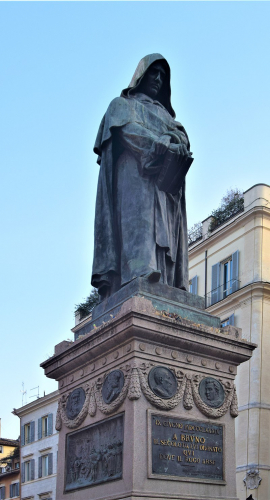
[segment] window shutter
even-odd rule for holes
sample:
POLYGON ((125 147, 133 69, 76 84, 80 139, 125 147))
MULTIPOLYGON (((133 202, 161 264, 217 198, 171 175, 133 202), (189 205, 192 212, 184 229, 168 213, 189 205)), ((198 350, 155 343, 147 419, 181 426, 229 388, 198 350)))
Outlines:
POLYGON ((34 480, 35 478, 35 460, 33 459, 31 459, 31 480, 34 480))
POLYGON ((19 496, 19 483, 16 483, 16 496, 19 496))
POLYGON ((11 499, 13 495, 12 494, 12 486, 14 485, 10 484, 10 495, 9 495, 11 499))
POLYGON ((21 446, 24 446, 25 444, 25 429, 23 424, 21 427, 21 446))
POLYGON ((239 286, 238 287, 239 268, 239 251, 237 251, 232 254, 231 274, 231 284, 232 292, 234 292, 238 290, 239 286))
POLYGON ((48 475, 52 475, 53 473, 53 453, 50 453, 48 456, 48 475))
POLYGON ((0 487, 0 499, 3 500, 5 499, 5 486, 1 486, 3 487, 0 487))
POLYGON ((39 418, 38 421, 38 439, 39 441, 42 437, 42 418, 39 418))
POLYGON ((35 422, 33 421, 31 422, 30 423, 30 441, 31 443, 35 441, 35 422))
POLYGON ((197 275, 193 278, 192 279, 192 294, 193 294, 197 295, 197 289, 198 277, 197 275))
POLYGON ((52 435, 53 433, 53 415, 51 412, 48 416, 48 435, 52 435))
POLYGON ((3 499, 7 498, 6 497, 6 489, 5 484, 2 488, 3 492, 3 499))
POLYGON ((41 478, 42 476, 42 457, 38 457, 38 477, 41 478))
POLYGON ((219 301, 220 299, 220 263, 218 263, 212 266, 212 268, 211 295, 211 305, 219 301))
POLYGON ((21 475, 21 482, 24 483, 25 481, 25 464, 26 463, 22 462, 21 475))
POLYGON ((234 314, 233 314, 229 316, 229 325, 235 326, 234 325, 234 314))

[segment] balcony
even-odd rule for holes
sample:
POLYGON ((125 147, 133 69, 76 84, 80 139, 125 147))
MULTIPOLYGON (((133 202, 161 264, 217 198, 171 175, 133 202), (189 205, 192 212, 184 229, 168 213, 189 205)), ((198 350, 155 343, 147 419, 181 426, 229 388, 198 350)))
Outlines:
POLYGON ((233 279, 222 285, 212 290, 206 295, 205 299, 205 307, 207 308, 216 303, 224 299, 236 291, 240 288, 240 280, 233 279))

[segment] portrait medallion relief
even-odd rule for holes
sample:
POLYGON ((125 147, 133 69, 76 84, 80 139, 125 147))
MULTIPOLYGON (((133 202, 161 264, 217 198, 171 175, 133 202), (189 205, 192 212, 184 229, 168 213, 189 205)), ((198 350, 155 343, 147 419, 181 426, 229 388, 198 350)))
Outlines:
POLYGON ((173 372, 169 369, 161 366, 153 367, 148 376, 148 383, 150 388, 155 395, 164 399, 168 399, 172 398, 175 394, 177 389, 177 381, 175 376, 173 372))
POLYGON ((207 377, 202 379, 199 386, 199 392, 200 396, 204 403, 206 403, 209 407, 216 408, 220 407, 224 402, 225 395, 224 394, 224 390, 222 384, 217 380, 211 377, 207 377))
POLYGON ((85 391, 81 388, 76 388, 76 389, 72 391, 68 398, 66 408, 66 414, 68 418, 72 420, 76 418, 80 412, 84 404, 86 396, 85 395, 85 391))
POLYGON ((105 403, 108 404, 112 403, 119 395, 124 385, 124 375, 122 371, 120 370, 114 370, 107 375, 103 384, 102 391, 102 396, 105 403))

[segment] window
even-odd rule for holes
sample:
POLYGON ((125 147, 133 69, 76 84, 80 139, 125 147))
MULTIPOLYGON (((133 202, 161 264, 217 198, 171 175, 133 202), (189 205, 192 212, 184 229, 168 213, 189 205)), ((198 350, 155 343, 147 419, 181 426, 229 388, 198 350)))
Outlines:
POLYGON ((53 472, 53 454, 51 453, 47 455, 43 455, 39 457, 39 467, 38 474, 39 478, 44 477, 45 477, 52 474, 53 472))
POLYGON ((5 491, 5 486, 1 486, 0 489, 0 500, 5 500, 6 496, 5 491))
POLYGON ((35 438, 35 422, 33 421, 31 422, 26 424, 21 427, 21 446, 34 442, 35 438))
POLYGON ((33 459, 27 461, 22 463, 21 478, 21 482, 23 483, 29 481, 33 481, 35 478, 35 460, 33 459))
POLYGON ((31 428, 30 423, 25 425, 25 443, 27 444, 31 442, 31 428))
POLYGON ((32 462, 28 461, 26 462, 25 463, 25 481, 30 481, 31 479, 31 463, 32 462))
POLYGON ((0 445, 0 453, 3 453, 3 447, 4 446, 0 445))
POLYGON ((44 437, 48 436, 48 416, 46 416, 42 418, 42 437, 44 437))
POLYGON ((10 485, 10 498, 13 498, 19 496, 19 483, 14 483, 10 485))
POLYGON ((45 437, 49 436, 53 434, 53 414, 51 413, 39 419, 38 420, 38 439, 41 439, 45 437))
POLYGON ((197 275, 193 277, 189 282, 189 292, 193 294, 197 295, 197 287, 198 279, 197 275))
POLYGON ((211 303, 207 305, 211 305, 225 298, 232 293, 238 290, 239 286, 238 273, 239 275, 239 251, 235 251, 232 255, 220 262, 212 266, 212 275, 211 298, 211 303))
POLYGON ((234 314, 232 314, 232 315, 222 321, 221 322, 221 327, 224 327, 230 325, 234 326, 234 314))
POLYGON ((1 473, 5 473, 6 471, 6 467, 0 467, 0 471, 1 473))
POLYGON ((19 469, 20 468, 20 464, 21 463, 17 462, 15 464, 15 469, 19 469))
POLYGON ((48 476, 48 455, 40 457, 42 458, 42 477, 48 476))

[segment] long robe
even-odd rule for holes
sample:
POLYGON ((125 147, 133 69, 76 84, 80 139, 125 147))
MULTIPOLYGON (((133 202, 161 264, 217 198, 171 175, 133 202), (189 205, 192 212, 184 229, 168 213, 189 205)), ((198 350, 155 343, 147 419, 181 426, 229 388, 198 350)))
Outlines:
POLYGON ((100 167, 96 204, 94 260, 93 264, 92 285, 100 289, 104 286, 109 286, 112 293, 136 277, 145 275, 156 270, 161 270, 161 281, 177 288, 188 288, 188 270, 187 231, 184 186, 177 195, 172 195, 159 190, 155 181, 162 164, 162 158, 156 158, 152 148, 154 141, 166 134, 170 134, 189 147, 187 135, 181 124, 175 120, 162 104, 141 93, 127 97, 119 97, 112 101, 101 123, 94 150, 99 155, 100 167))

